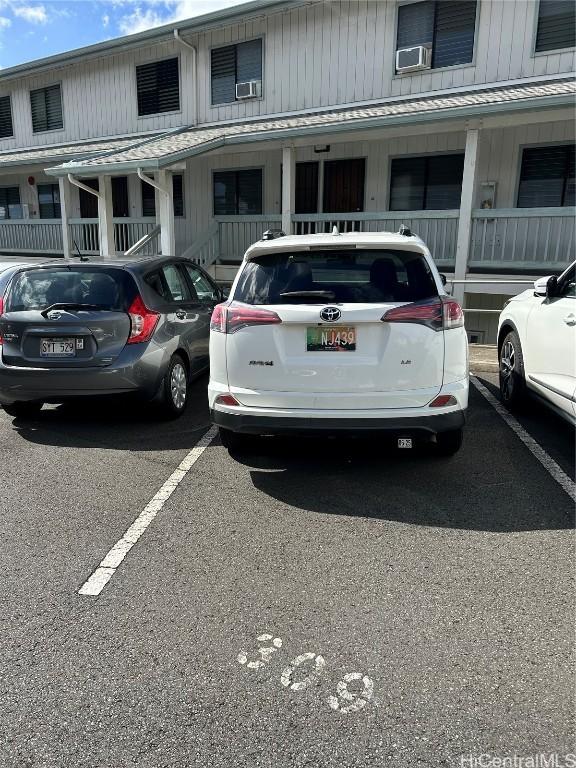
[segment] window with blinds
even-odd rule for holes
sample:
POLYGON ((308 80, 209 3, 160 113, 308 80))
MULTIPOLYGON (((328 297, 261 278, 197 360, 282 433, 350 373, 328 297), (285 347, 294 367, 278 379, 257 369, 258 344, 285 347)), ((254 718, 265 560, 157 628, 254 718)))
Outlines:
POLYGON ((538 19, 535 51, 539 52, 566 48, 576 46, 576 3, 572 0, 540 0, 538 11, 538 19))
POLYGON ((568 145, 529 148, 523 149, 518 198, 518 207, 522 208, 539 207, 558 207, 575 205, 575 149, 574 144, 568 145))
POLYGON ((432 46, 432 69, 470 63, 473 57, 477 4, 477 0, 428 0, 398 6, 397 49, 414 47, 419 45, 432 46))
POLYGON ((58 184, 38 184, 37 189, 38 193, 39 211, 39 215, 41 219, 57 219, 61 218, 60 196, 58 184))
POLYGON ((5 138, 13 136, 13 128, 11 104, 11 97, 8 95, 0 98, 0 138, 5 138))
POLYGON ((60 83, 49 87, 34 90, 30 92, 31 111, 33 132, 42 132, 61 129, 63 128, 63 115, 60 83))
POLYGON ((262 169, 245 169, 234 171, 221 171, 213 173, 213 197, 214 215, 258 215, 262 213, 262 169))
POLYGON ((178 57, 154 62, 136 67, 138 115, 143 116, 175 111, 180 110, 179 75, 179 70, 178 57))
POLYGON ((23 213, 20 198, 20 191, 18 186, 12 186, 8 187, 0 187, 0 220, 5 219, 19 219, 23 218, 23 213))
POLYGON ((390 200, 390 210, 406 211, 421 210, 445 210, 458 209, 460 204, 464 158, 464 154, 451 154, 442 156, 414 157, 393 159, 391 165, 390 200))
MULTIPOLYGON (((141 183, 142 217, 156 217, 155 193, 155 189, 149 184, 142 182, 141 183)), ((177 217, 184 217, 184 211, 183 182, 183 176, 179 174, 172 176, 173 192, 173 197, 174 215, 177 217)))
POLYGON ((212 49, 211 54, 211 98, 212 104, 230 103, 236 101, 236 84, 262 80, 262 39, 257 39, 241 43, 212 49))

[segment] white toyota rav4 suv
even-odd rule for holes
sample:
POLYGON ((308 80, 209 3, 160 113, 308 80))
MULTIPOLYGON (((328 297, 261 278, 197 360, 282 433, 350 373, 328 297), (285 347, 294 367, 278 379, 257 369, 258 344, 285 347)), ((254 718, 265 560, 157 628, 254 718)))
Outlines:
POLYGON ((460 448, 468 398, 468 362, 467 339, 460 305, 444 292, 443 281, 424 242, 403 227, 400 234, 384 232, 282 236, 270 232, 247 250, 227 301, 216 306, 211 320, 209 406, 213 423, 219 426, 222 441, 230 450, 241 450, 248 436, 263 435, 388 432, 398 440, 398 447, 412 447, 414 440, 436 441, 438 451, 449 456, 460 448))

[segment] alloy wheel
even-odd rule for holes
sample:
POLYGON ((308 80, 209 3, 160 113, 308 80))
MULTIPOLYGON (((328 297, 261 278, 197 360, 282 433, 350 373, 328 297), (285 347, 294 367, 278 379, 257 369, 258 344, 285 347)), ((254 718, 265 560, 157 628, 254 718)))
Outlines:
POLYGON ((172 369, 170 379, 170 390, 173 403, 177 410, 181 410, 185 404, 187 393, 187 382, 186 373, 182 364, 176 362, 172 369))
POLYGON ((506 400, 510 400, 513 394, 516 363, 516 354, 514 346, 511 341, 506 341, 501 353, 500 363, 501 385, 502 394, 506 400))

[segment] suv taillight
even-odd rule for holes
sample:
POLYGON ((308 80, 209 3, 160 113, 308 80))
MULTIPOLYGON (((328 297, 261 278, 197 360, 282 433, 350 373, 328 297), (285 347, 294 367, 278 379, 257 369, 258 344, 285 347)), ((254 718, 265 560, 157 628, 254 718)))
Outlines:
POLYGON ((145 305, 140 295, 137 295, 128 309, 131 323, 131 330, 127 343, 131 344, 149 341, 159 320, 160 314, 149 310, 145 305))
POLYGON ((278 324, 282 322, 280 317, 274 311, 253 307, 233 303, 229 304, 220 304, 215 307, 213 311, 210 326, 211 330, 223 333, 231 334, 245 327, 278 324))
POLYGON ((422 324, 436 331, 460 327, 464 324, 463 312, 458 302, 448 298, 441 297, 418 302, 414 302, 389 310, 380 319, 385 322, 397 322, 422 324))
POLYGON ((461 327, 464 325, 464 318, 463 311, 460 305, 456 300, 443 298, 442 300, 443 310, 444 328, 447 329, 461 327))
MULTIPOLYGON (((1 317, 4 311, 4 300, 2 296, 0 296, 0 317, 1 317)), ((3 343, 3 338, 0 332, 0 345, 4 344, 3 343)))

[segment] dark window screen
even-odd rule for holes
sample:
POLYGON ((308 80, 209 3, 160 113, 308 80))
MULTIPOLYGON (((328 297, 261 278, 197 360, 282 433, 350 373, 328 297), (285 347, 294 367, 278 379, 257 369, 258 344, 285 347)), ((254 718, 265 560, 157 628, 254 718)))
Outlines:
POLYGON ((518 207, 552 207, 575 206, 575 149, 574 145, 528 148, 523 150, 518 197, 518 207))
POLYGON ((449 155, 409 158, 397 158, 392 160, 391 169, 390 210, 446 210, 459 208, 460 204, 464 158, 464 154, 451 154, 449 155))

